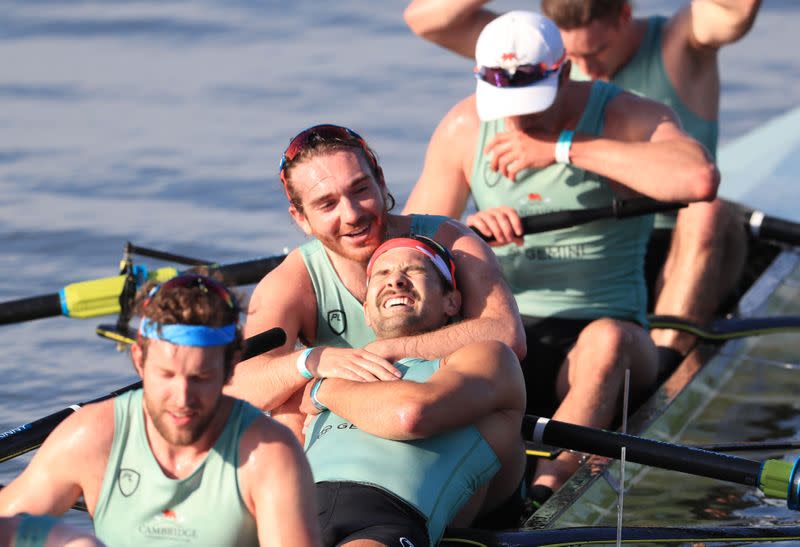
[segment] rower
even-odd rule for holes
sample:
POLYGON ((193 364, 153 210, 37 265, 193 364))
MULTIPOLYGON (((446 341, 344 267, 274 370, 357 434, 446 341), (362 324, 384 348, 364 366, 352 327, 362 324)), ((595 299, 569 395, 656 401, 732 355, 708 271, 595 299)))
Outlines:
MULTIPOLYGON (((496 341, 473 342, 441 359, 405 358, 394 363, 403 379, 392 382, 365 382, 336 378, 318 378, 306 387, 302 410, 314 417, 306 432, 306 451, 316 482, 317 498, 324 545, 345 545, 358 540, 370 540, 369 545, 437 545, 446 525, 467 526, 479 515, 480 527, 517 527, 523 504, 521 489, 526 460, 519 430, 525 407, 524 385, 518 359, 508 346, 496 341)), ((456 285, 454 261, 446 249, 426 237, 389 239, 376 250, 367 268, 366 320, 380 341, 419 335, 439 330, 460 313, 461 295, 456 285)))
MULTIPOLYGON (((594 79, 608 81, 633 92, 668 105, 675 111, 685 131, 704 145, 714 159, 718 145, 720 88, 719 49, 742 39, 752 27, 761 4, 761 0, 708 0, 700 2, 686 2, 670 16, 633 17, 631 0, 541 0, 541 11, 558 26, 572 65, 571 78, 582 80, 594 79)), ((734 205, 715 198, 712 202, 697 202, 675 214, 658 214, 648 246, 645 265, 649 305, 656 314, 681 317, 702 325, 708 324, 740 278, 746 256, 747 240, 734 205)), ((483 6, 489 1, 461 0, 413 0, 405 10, 405 19, 415 33, 468 58, 473 58, 477 38, 482 28, 499 15, 483 6)), ((679 363, 694 344, 696 338, 689 333, 668 329, 654 329, 651 334, 667 371, 679 363)))
POLYGON ((62 522, 58 518, 47 515, 36 515, 25 514, 12 517, 0 517, 0 546, 20 547, 103 547, 104 544, 91 534, 80 531, 62 522))
POLYGON ((284 347, 237 365, 229 393, 272 412, 272 416, 288 424, 300 437, 303 421, 299 408, 303 389, 311 378, 336 377, 369 381, 397 379, 400 373, 392 363, 409 355, 432 359, 447 355, 467 343, 480 340, 502 340, 521 357, 525 354, 522 326, 513 297, 503 278, 496 258, 489 247, 467 227, 444 217, 390 214, 394 202, 374 152, 361 137, 349 128, 332 125, 318 125, 300 132, 290 142, 281 159, 279 174, 289 201, 289 211, 298 226, 313 239, 287 255, 286 259, 259 283, 251 297, 245 330, 247 336, 279 325, 288 337, 284 347), (452 248, 459 271, 468 272, 457 281, 465 298, 460 320, 434 333, 378 341, 365 323, 362 307, 366 292, 366 266, 371 255, 386 238, 419 233, 452 248), (308 347, 297 350, 297 342, 308 347))
MULTIPOLYGON (((652 217, 604 221, 524 237, 520 216, 611 205, 613 199, 642 195, 666 202, 683 202, 714 199, 720 175, 701 144, 685 134, 671 109, 603 82, 577 82, 569 80, 570 64, 556 25, 534 12, 512 11, 486 24, 477 41, 476 93, 458 102, 440 122, 430 141, 423 170, 404 211, 461 217, 471 193, 480 210, 466 222, 497 242, 495 249, 520 308, 526 328, 528 356, 522 365, 527 380, 528 413, 554 416, 563 421, 598 427, 609 427, 619 410, 626 368, 631 370, 631 394, 641 397, 651 389, 657 377, 656 349, 646 330, 646 293, 643 272, 645 246, 652 227, 652 217)), ((565 452, 554 460, 538 462, 532 492, 537 500, 544 499, 578 467, 579 456, 565 452)))
POLYGON ((62 422, 50 435, 22 474, 0 493, 0 516, 19 513, 62 514, 83 494, 98 537, 110 545, 264 545, 317 545, 319 536, 317 526, 306 518, 314 511, 311 474, 301 448, 290 431, 248 404, 221 394, 242 346, 238 304, 234 295, 216 281, 198 274, 184 274, 138 294, 136 307, 141 319, 138 340, 131 347, 132 362, 144 386, 109 400, 85 406, 62 422))

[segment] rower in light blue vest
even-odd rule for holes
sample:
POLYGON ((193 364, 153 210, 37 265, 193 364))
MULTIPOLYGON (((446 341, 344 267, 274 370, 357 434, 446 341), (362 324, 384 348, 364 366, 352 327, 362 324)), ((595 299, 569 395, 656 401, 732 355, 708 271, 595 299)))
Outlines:
MULTIPOLYGON (((670 16, 634 17, 629 0, 542 0, 542 10, 559 26, 568 54, 573 62, 572 78, 607 80, 635 93, 668 105, 675 111, 686 132, 704 145, 712 158, 716 157, 719 129, 720 82, 719 49, 743 37, 753 25, 761 0, 709 0, 702 2, 686 2, 670 16)), ((718 199, 709 203, 693 205, 675 214, 656 214, 655 228, 648 247, 646 273, 650 306, 657 315, 674 315, 702 324, 710 322, 740 279, 747 253, 747 239, 740 212, 735 206, 718 199)), ((653 330, 652 336, 659 349, 664 368, 673 368, 692 347, 696 339, 689 333, 671 330, 653 330)))
MULTIPOLYGON (((521 482, 526 461, 519 431, 525 403, 523 384, 518 359, 508 347, 498 342, 472 343, 440 360, 409 358, 395 362, 403 377, 397 382, 359 382, 335 378, 317 379, 307 388, 302 409, 315 417, 306 431, 306 452, 316 481, 318 510, 324 545, 337 545, 360 539, 376 541, 384 545, 426 546, 438 544, 447 525, 467 526, 477 518, 480 526, 514 527, 522 509, 521 482)), ((461 296, 456 286, 454 261, 446 249, 426 237, 389 239, 376 250, 367 268, 366 320, 379 340, 428 333, 444 326, 459 313, 461 296)))
POLYGON ((390 213, 395 205, 374 152, 356 132, 343 126, 324 124, 305 129, 291 140, 281 159, 279 173, 294 221, 312 240, 289 253, 284 261, 258 284, 251 297, 245 334, 250 335, 279 325, 287 334, 285 346, 269 355, 247 361, 238 367, 228 393, 269 411, 301 437, 304 416, 298 410, 307 381, 322 377, 389 381, 399 379, 401 374, 393 362, 411 355, 433 360, 449 354, 470 341, 499 340, 510 346, 519 357, 525 354, 522 326, 512 295, 502 277, 497 260, 489 247, 470 229, 441 215, 401 215, 390 213), (453 249, 456 263, 469 272, 460 282, 465 298, 459 319, 440 331, 417 336, 377 340, 364 321, 363 304, 366 292, 366 265, 372 253, 387 238, 421 234, 453 249))
POLYGON ((138 295, 136 307, 142 318, 137 342, 131 346, 131 357, 144 387, 79 409, 53 431, 21 476, 0 492, 0 514, 21 510, 36 514, 64 512, 83 494, 99 540, 114 546, 160 545, 165 546, 319 545, 319 532, 316 523, 307 519, 313 511, 311 474, 301 448, 289 430, 270 419, 250 404, 221 394, 242 348, 238 306, 235 296, 216 281, 198 274, 183 274, 138 295))
MULTIPOLYGON (((579 82, 569 79, 570 63, 558 28, 548 19, 533 12, 513 11, 493 19, 479 33, 475 50, 476 94, 457 103, 440 122, 430 142, 423 171, 404 211, 416 213, 461 215, 471 194, 480 211, 467 217, 467 223, 495 241, 495 249, 524 319, 528 354, 522 364, 527 386, 528 412, 586 425, 608 427, 617 413, 626 369, 630 369, 632 398, 644 397, 657 378, 656 349, 646 330, 646 304, 643 263, 646 242, 652 227, 652 218, 600 221, 525 236, 520 217, 611 206, 613 200, 643 195, 662 201, 692 201, 713 199, 720 177, 702 145, 682 131, 674 113, 662 104, 642 98, 605 82, 579 82)), ((533 481, 535 500, 543 500, 578 467, 578 457, 564 453, 555 460, 538 462, 533 481)))
MULTIPOLYGON (((715 158, 719 130, 720 84, 719 50, 745 36, 755 21, 762 0, 719 0, 683 1, 670 17, 634 17, 631 0, 541 0, 541 9, 559 28, 574 77, 606 81, 671 107, 679 119, 685 132, 703 144, 711 158, 715 158)), ((718 199, 681 209, 677 224, 674 215, 658 215, 648 248, 645 268, 650 306, 657 315, 674 315, 702 324, 709 323, 739 280, 747 252, 747 242, 742 215, 736 206, 718 199)), ((414 33, 470 59, 475 57, 477 38, 484 27, 499 15, 486 7, 488 0, 412 0, 403 15, 414 33)), ((659 358, 668 371, 694 346, 695 337, 687 332, 655 329, 651 334, 660 351, 659 358)), ((644 183, 653 169, 630 162, 630 172, 641 176, 644 183)), ((434 213, 441 209, 416 205, 405 211, 434 213)), ((666 187, 681 185, 681 176, 663 182, 666 187)), ((512 78, 518 82, 532 73, 526 68, 512 78)), ((449 186, 446 172, 437 172, 441 184, 449 186)), ((463 133, 463 129, 449 134, 457 141, 463 133)), ((460 150, 451 140, 449 152, 460 150)), ((515 71, 513 59, 509 57, 507 66, 515 71)), ((514 174, 522 167, 513 165, 514 174)))

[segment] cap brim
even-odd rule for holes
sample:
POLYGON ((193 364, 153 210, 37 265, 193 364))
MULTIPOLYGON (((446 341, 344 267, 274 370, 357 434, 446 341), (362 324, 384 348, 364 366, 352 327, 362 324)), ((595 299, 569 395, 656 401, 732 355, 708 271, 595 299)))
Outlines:
POLYGON ((539 112, 547 109, 554 101, 558 87, 559 71, 544 80, 530 86, 514 88, 510 87, 496 87, 481 80, 477 80, 476 96, 477 113, 482 122, 513 116, 517 116, 539 112))

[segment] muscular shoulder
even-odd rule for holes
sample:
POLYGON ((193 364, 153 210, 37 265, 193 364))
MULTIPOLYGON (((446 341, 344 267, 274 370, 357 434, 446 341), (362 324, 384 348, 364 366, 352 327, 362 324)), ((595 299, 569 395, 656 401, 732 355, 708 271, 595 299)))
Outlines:
POLYGON ((642 97, 623 90, 606 105, 604 124, 604 134, 609 137, 625 141, 649 141, 651 136, 661 125, 666 124, 680 127, 680 122, 672 109, 664 104, 642 97))
POLYGON ((47 440, 48 451, 59 454, 65 464, 70 461, 84 465, 104 464, 108 458, 113 440, 115 424, 114 419, 114 399, 104 401, 84 406, 64 420, 50 435, 47 440))
POLYGON ((455 104, 445 116, 440 123, 439 127, 444 137, 449 139, 453 142, 457 142, 469 138, 475 137, 480 127, 480 119, 478 118, 475 99, 475 95, 473 94, 455 104))
POLYGON ((290 310, 290 315, 296 317, 300 313, 304 323, 313 318, 316 307, 316 302, 313 287, 306 266, 298 248, 289 253, 282 263, 263 278, 257 285, 250 299, 247 320, 245 326, 245 335, 251 335, 260 332, 265 328, 283 324, 283 321, 275 322, 275 318, 285 318, 290 310))
POLYGON ((288 468, 295 468, 303 462, 304 456, 302 448, 289 428, 266 416, 260 416, 253 421, 242 436, 240 442, 240 477, 243 477, 245 490, 249 491, 255 483, 264 480, 269 480, 270 476, 288 471, 288 468))

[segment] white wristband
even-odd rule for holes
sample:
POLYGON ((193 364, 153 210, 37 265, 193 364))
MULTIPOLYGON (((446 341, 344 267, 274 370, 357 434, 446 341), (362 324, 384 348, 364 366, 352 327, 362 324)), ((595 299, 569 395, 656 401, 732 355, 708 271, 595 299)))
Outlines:
POLYGON ((297 358, 296 363, 297 371, 305 378, 311 380, 313 377, 312 373, 308 370, 306 363, 309 355, 313 351, 314 347, 305 349, 297 358))
POLYGON ((564 164, 570 164, 570 150, 574 134, 574 130, 562 130, 555 145, 555 159, 557 163, 564 164))

